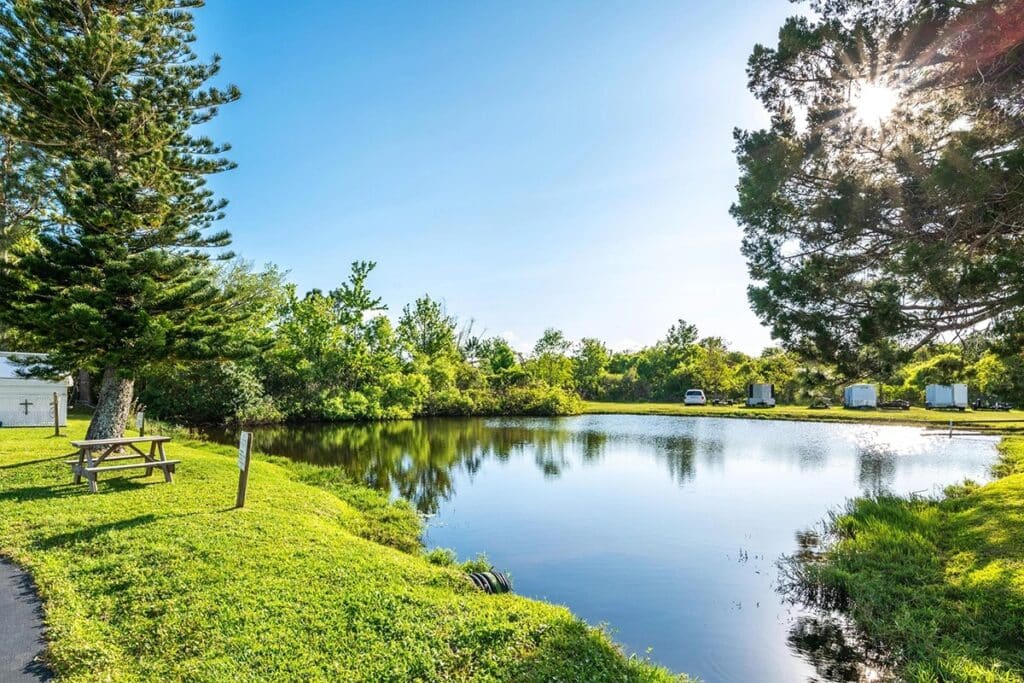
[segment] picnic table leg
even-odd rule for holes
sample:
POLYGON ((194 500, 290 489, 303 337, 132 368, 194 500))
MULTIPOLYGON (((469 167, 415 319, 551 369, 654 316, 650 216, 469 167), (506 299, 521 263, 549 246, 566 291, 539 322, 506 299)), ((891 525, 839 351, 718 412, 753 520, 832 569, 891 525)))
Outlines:
MULTIPOLYGON (((90 492, 94 493, 98 493, 97 473, 88 471, 83 469, 82 471, 86 476, 89 486, 90 492)), ((91 454, 91 450, 83 449, 85 452, 85 459, 89 468, 94 467, 94 462, 91 454)))
MULTIPOLYGON (((148 458, 146 457, 147 462, 155 461, 155 451, 156 443, 151 441, 148 458)), ((149 466, 146 470, 145 476, 150 477, 153 473, 153 468, 149 466)))
MULTIPOLYGON (((164 465, 161 469, 163 470, 166 483, 173 483, 173 476, 172 471, 173 465, 164 465)), ((166 456, 164 451, 163 442, 157 442, 156 445, 159 452, 161 461, 166 461, 166 456)))
POLYGON ((81 483, 82 470, 84 459, 84 449, 79 449, 77 456, 78 461, 77 465, 73 466, 74 479, 73 480, 75 485, 81 483))

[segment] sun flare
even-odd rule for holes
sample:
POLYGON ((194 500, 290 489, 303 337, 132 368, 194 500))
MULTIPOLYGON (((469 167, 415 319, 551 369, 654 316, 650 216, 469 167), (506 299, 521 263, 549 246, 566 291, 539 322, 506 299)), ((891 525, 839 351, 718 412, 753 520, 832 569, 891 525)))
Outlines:
POLYGON ((876 82, 865 82, 855 86, 850 100, 856 117, 864 126, 877 126, 890 116, 897 103, 898 95, 894 89, 876 82))

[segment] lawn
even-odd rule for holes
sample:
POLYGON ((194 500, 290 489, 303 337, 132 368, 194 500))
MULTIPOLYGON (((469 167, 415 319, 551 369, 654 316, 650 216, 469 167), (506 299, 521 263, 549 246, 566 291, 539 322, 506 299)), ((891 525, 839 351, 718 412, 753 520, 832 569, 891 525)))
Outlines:
POLYGON ((884 646, 898 659, 902 680, 959 682, 978 681, 1017 683, 1024 681, 1024 439, 1010 436, 1001 443, 1002 458, 995 472, 1002 477, 984 486, 965 485, 952 488, 943 500, 884 498, 854 500, 845 513, 833 519, 824 555, 807 563, 796 563, 799 583, 830 606, 842 607, 875 642, 884 646))
POLYGON ((1005 412, 928 410, 916 407, 906 410, 846 410, 840 407, 821 410, 809 408, 805 405, 781 405, 774 408, 749 408, 742 406, 686 406, 680 403, 634 402, 629 403, 588 401, 584 403, 584 414, 638 414, 704 416, 755 419, 773 419, 807 421, 881 422, 899 424, 917 424, 939 428, 948 425, 951 420, 958 429, 994 431, 1005 433, 1024 432, 1024 411, 1016 410, 1005 412))
MULTIPOLYGON (((490 596, 476 591, 457 568, 429 563, 418 544, 419 521, 407 506, 389 504, 380 494, 340 481, 336 472, 260 458, 252 465, 246 509, 232 510, 238 473, 232 448, 176 440, 168 448, 169 457, 182 460, 173 485, 129 471, 100 477, 100 494, 89 494, 85 485, 73 485, 63 456, 70 450, 67 437, 54 438, 48 429, 1 429, 0 434, 0 551, 32 573, 45 606, 49 664, 60 677, 73 681, 136 680, 545 681, 677 681, 666 671, 620 653, 603 631, 588 627, 564 608, 511 595, 490 596)), ((67 430, 71 438, 84 436, 86 419, 74 416, 67 430)))

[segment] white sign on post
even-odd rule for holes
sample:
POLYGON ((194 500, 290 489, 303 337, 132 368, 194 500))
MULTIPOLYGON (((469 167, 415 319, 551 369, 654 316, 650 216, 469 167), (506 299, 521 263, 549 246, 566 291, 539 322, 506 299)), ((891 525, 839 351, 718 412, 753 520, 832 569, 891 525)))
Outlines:
POLYGON ((137 429, 142 429, 144 424, 144 411, 138 411, 136 417, 136 425, 137 429))
POLYGON ((245 503, 250 460, 251 460, 252 438, 252 433, 243 431, 240 436, 238 455, 239 479, 238 490, 236 498, 236 508, 242 508, 245 503))
POLYGON ((238 465, 239 469, 243 470, 247 469, 247 462, 249 454, 249 444, 252 433, 243 431, 240 436, 240 440, 238 452, 238 465))

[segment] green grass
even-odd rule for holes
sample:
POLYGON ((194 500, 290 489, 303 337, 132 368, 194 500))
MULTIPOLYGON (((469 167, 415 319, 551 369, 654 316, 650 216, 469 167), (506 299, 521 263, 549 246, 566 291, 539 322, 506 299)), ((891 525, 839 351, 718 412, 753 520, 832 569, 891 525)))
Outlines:
POLYGON ((822 410, 809 409, 806 405, 781 405, 774 408, 748 408, 741 406, 686 406, 681 403, 629 402, 584 402, 584 414, 637 414, 703 416, 735 418, 835 422, 861 422, 921 425, 938 427, 947 426, 952 419, 956 428, 1014 433, 1024 433, 1024 411, 1016 410, 1007 412, 927 410, 923 408, 914 407, 909 410, 848 410, 838 407, 822 410))
POLYGON ((895 656, 903 681, 1024 681, 1024 438, 1008 436, 1001 445, 1002 458, 995 472, 1002 477, 984 486, 968 484, 950 488, 943 500, 886 498, 857 500, 831 522, 831 538, 821 559, 797 566, 803 587, 843 607, 871 639, 887 648, 895 656))
MULTIPOLYGON (((237 471, 232 448, 174 440, 167 455, 182 461, 173 485, 129 471, 100 477, 100 494, 88 494, 86 485, 73 485, 63 456, 70 450, 67 437, 55 438, 45 429, 1 429, 0 434, 0 551, 32 573, 44 603, 50 665, 64 680, 327 681, 676 681, 669 673, 640 660, 623 656, 603 631, 588 627, 564 608, 511 595, 490 596, 477 592, 457 569, 428 563, 418 544, 419 521, 407 506, 390 504, 380 494, 343 482, 336 471, 264 459, 253 462, 246 509, 233 510, 237 471)), ((84 436, 86 419, 75 416, 67 429, 72 438, 84 436)))

